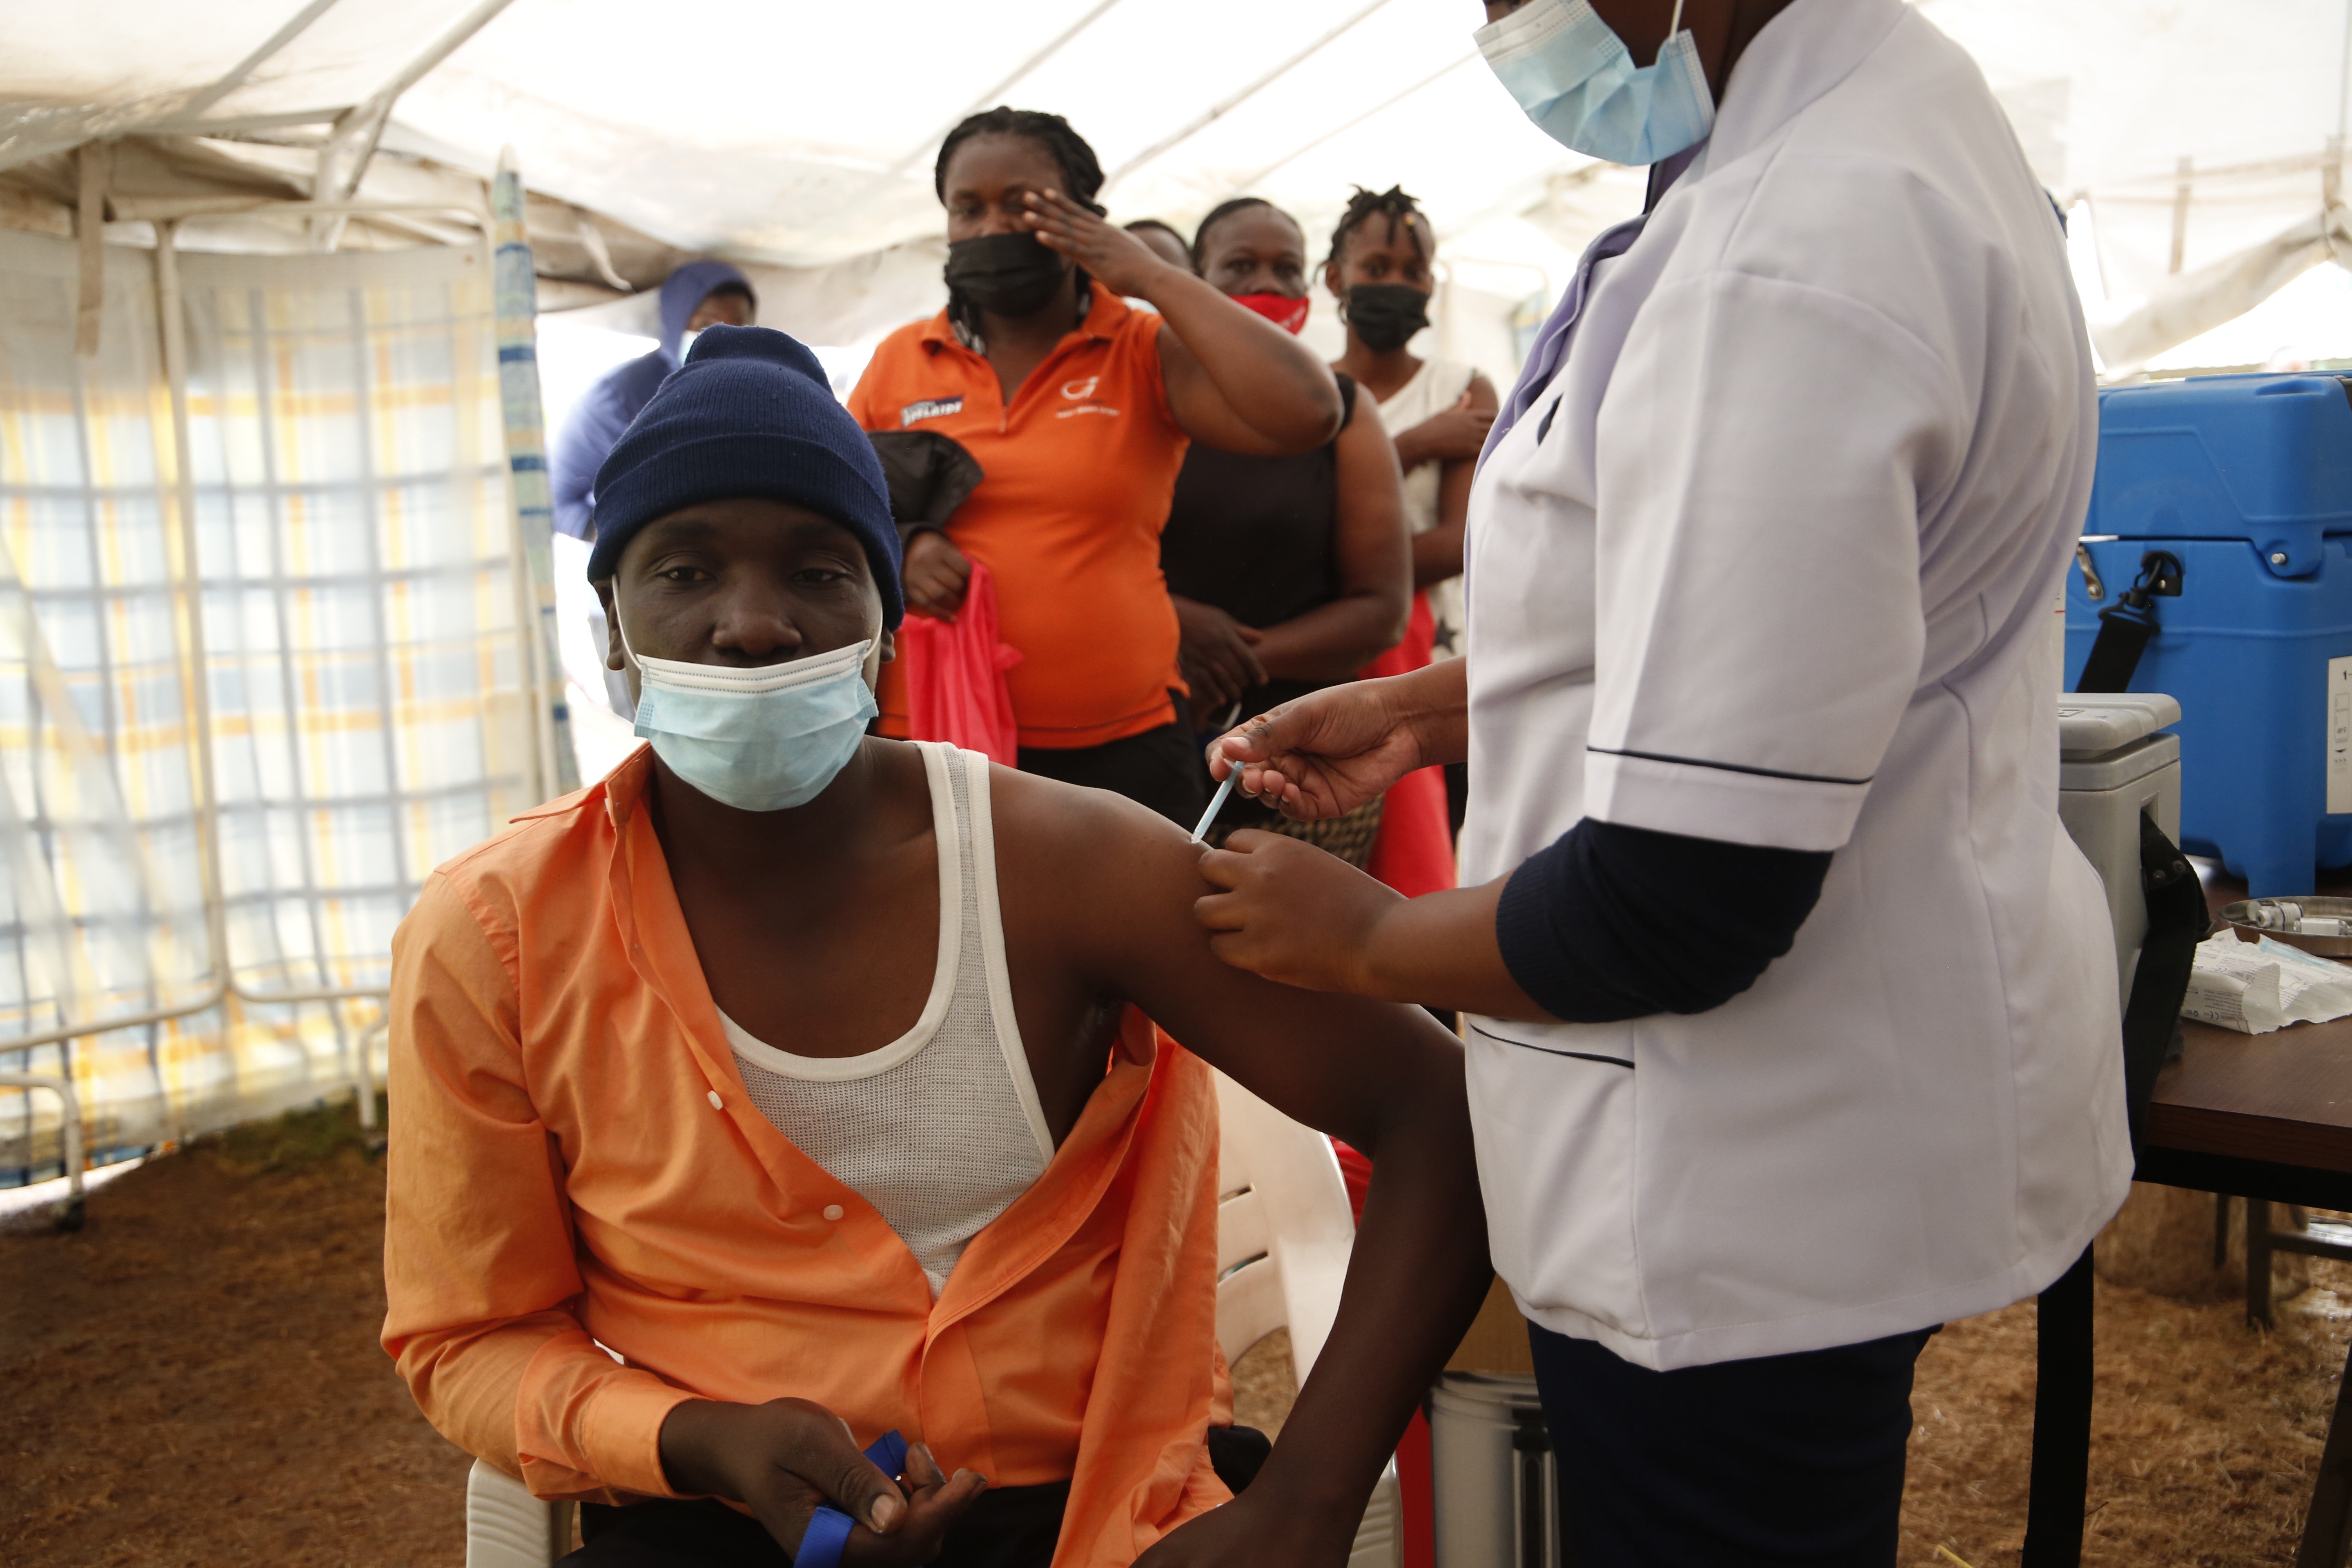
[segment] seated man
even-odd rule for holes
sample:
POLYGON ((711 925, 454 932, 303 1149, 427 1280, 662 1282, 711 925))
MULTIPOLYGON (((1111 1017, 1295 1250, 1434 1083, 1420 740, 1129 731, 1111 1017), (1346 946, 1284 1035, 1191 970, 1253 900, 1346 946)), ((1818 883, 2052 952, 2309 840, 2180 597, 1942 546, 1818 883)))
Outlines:
POLYGON ((395 940, 386 1347, 437 1429, 549 1496, 585 1499, 583 1564, 790 1563, 821 1503, 853 1521, 844 1562, 1013 1567, 1339 1563, 1396 1436, 1477 1306, 1488 1274, 1456 1043, 1420 1011, 1285 989, 1217 962, 1192 916, 1200 848, 1150 810, 940 747, 866 736, 874 681, 901 614, 896 534, 874 452, 801 344, 763 329, 711 328, 597 475, 596 580, 651 748, 439 869, 395 940), (1214 1337, 1217 1131, 1211 1065, 1378 1160, 1338 1321, 1271 1458, 1230 1507, 1206 1434, 1232 1419, 1214 1337), (894 1476, 858 1453, 892 1429, 915 1446, 894 1476))

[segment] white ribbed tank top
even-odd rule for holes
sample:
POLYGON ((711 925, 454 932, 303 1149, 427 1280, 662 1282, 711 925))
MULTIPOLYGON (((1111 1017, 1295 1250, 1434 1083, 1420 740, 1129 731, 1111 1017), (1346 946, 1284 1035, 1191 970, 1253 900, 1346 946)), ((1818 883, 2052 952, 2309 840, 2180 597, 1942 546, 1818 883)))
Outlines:
POLYGON ((722 1013, 722 1025, 751 1101, 787 1139, 872 1205, 908 1247, 939 1296, 968 1241, 1028 1190, 1050 1162, 1055 1148, 1036 1094, 1012 1005, 1002 931, 985 757, 942 743, 920 742, 933 807, 940 879, 939 939, 933 983, 922 1015, 906 1036, 875 1051, 846 1058, 793 1056, 752 1037, 722 1013))

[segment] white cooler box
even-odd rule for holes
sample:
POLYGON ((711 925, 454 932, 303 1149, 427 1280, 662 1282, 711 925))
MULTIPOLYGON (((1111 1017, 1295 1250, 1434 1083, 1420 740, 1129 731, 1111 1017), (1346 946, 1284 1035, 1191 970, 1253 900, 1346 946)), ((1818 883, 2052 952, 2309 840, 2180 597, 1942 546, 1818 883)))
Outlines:
POLYGON ((2180 839, 2181 779, 2179 736, 2160 731, 2182 717, 2175 699, 2156 693, 2063 694, 2060 700, 2061 782, 2059 814, 2063 826, 2098 873, 2105 886, 2114 931, 2121 998, 2127 999, 2147 921, 2140 877, 2139 820, 2146 814, 2177 845, 2180 839))

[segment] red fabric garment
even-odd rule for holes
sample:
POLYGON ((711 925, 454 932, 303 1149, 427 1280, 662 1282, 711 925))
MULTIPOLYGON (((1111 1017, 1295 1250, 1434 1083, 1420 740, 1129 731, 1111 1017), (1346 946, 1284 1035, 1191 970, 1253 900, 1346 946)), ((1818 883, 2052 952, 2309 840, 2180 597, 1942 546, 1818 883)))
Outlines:
POLYGON ((1329 1140, 1339 1164, 1353 1216, 1360 1226, 1372 1171, 1372 1164, 1369 1158, 1348 1144, 1335 1138, 1329 1140))
POLYGON ((1299 333, 1309 315, 1312 300, 1307 296, 1291 297, 1275 293, 1259 292, 1229 297, 1245 308, 1265 318, 1293 335, 1299 333))
POLYGON ((974 559, 963 603, 952 623, 910 612, 898 633, 898 658, 904 670, 911 739, 949 742, 1007 766, 1016 765, 1019 737, 1005 675, 1024 656, 999 638, 996 594, 988 566, 974 559))
MULTIPOLYGON (((1382 814, 1367 868, 1374 878, 1409 898, 1456 887, 1456 870, 1443 770, 1434 766, 1418 770, 1399 780, 1385 795, 1382 814)), ((1360 671, 1366 679, 1395 676, 1423 668, 1431 662, 1434 645, 1434 621, 1424 595, 1415 593, 1404 639, 1360 671)))

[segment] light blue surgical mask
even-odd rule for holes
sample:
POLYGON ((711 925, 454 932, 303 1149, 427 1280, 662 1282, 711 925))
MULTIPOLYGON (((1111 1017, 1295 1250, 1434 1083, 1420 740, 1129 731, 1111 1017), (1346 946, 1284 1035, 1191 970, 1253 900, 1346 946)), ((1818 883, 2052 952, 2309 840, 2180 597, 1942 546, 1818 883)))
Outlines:
POLYGON ((748 668, 646 658, 629 650, 625 629, 621 640, 642 674, 634 729, 678 777, 710 797, 744 811, 771 812, 804 805, 821 793, 848 763, 877 708, 863 668, 872 640, 795 660, 748 668))
POLYGON ((1710 134, 1716 107, 1689 32, 1678 28, 1682 5, 1677 0, 1667 38, 1653 66, 1636 68, 1623 43, 1585 0, 1531 0, 1515 12, 1477 30, 1475 37, 1490 67, 1531 121, 1556 142, 1593 157, 1625 165, 1652 164, 1693 146, 1710 134))

